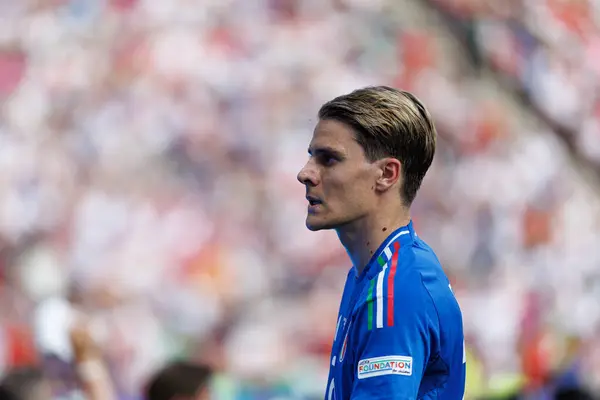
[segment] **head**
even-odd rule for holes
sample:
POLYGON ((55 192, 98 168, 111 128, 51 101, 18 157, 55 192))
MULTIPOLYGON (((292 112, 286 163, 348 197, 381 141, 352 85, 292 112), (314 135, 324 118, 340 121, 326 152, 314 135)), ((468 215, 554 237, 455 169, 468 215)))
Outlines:
POLYGON ((410 93, 383 86, 363 88, 336 98, 323 105, 318 114, 319 119, 309 146, 309 159, 298 175, 298 180, 305 185, 309 204, 306 224, 310 230, 336 229, 352 223, 380 210, 395 207, 409 209, 432 162, 436 146, 436 132, 431 116, 422 103, 410 93))
POLYGON ((0 400, 50 400, 52 397, 50 387, 41 370, 36 368, 21 368, 9 371, 0 384, 0 400))
POLYGON ((562 388, 556 391, 555 397, 554 395, 555 400, 593 400, 595 397, 590 394, 589 392, 582 388, 562 388))
POLYGON ((209 366, 195 364, 187 362, 174 362, 161 370, 151 378, 147 387, 145 399, 150 400, 204 400, 210 398, 209 389, 209 384, 213 374, 212 370, 209 366))

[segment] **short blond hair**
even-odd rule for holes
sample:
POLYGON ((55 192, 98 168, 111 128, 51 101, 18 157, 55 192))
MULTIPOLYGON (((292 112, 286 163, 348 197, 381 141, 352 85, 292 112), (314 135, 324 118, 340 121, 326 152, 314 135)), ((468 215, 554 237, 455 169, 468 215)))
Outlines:
POLYGON ((414 201, 423 179, 432 163, 435 153, 437 137, 435 126, 431 116, 421 101, 411 93, 384 86, 362 88, 338 97, 324 104, 317 113, 320 120, 337 120, 354 129, 356 141, 363 147, 366 157, 371 161, 387 157, 397 158, 402 164, 403 181, 402 196, 404 201, 408 206, 414 201))

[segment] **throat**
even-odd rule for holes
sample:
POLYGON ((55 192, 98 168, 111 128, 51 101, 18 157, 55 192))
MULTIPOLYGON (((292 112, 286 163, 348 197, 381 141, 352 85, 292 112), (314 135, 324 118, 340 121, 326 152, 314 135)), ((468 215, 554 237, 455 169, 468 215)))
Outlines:
POLYGON ((380 234, 374 235, 370 238, 361 238, 364 240, 357 238, 353 241, 346 240, 342 242, 357 272, 357 276, 360 276, 376 254, 375 254, 381 245, 387 238, 389 232, 390 234, 393 230, 388 229, 385 231, 380 230, 380 234))
POLYGON ((391 233, 400 228, 409 224, 411 217, 404 217, 388 221, 370 224, 366 223, 358 224, 352 227, 347 227, 337 231, 340 240, 357 271, 359 277, 363 272, 381 245, 388 237, 391 233))
POLYGON ((364 244, 364 248, 359 250, 354 256, 348 253, 353 262, 357 272, 357 277, 360 276, 369 264, 375 254, 375 252, 381 243, 372 244, 368 242, 364 244))

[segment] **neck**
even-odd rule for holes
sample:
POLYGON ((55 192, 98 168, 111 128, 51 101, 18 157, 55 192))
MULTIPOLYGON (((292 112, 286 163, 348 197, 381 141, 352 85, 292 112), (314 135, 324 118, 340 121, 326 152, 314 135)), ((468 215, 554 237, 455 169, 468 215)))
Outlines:
POLYGON ((392 232, 401 227, 409 224, 410 220, 410 215, 407 209, 402 208, 401 212, 397 212, 393 215, 386 215, 380 214, 367 216, 337 230, 338 236, 342 244, 345 248, 353 264, 360 275, 377 249, 392 232))

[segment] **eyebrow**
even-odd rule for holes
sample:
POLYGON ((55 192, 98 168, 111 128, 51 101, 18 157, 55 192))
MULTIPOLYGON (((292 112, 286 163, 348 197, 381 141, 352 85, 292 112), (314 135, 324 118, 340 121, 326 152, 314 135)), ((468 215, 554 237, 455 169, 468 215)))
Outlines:
POLYGON ((329 154, 332 155, 339 157, 343 157, 344 153, 339 150, 333 148, 328 146, 321 146, 323 147, 308 148, 308 154, 311 155, 329 154))

